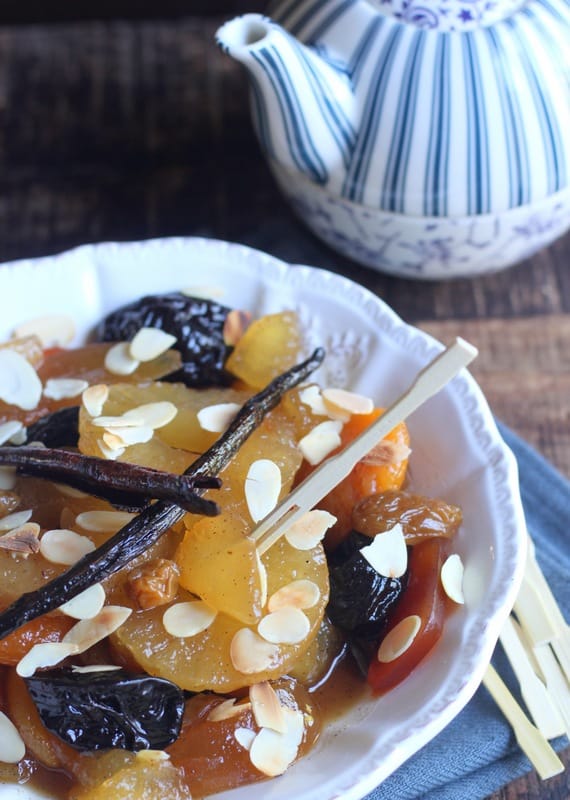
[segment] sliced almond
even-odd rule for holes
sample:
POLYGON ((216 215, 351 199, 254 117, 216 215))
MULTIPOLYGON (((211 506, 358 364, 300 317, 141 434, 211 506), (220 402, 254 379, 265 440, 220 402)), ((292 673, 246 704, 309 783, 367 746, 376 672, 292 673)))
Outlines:
POLYGON ((374 466, 393 465, 398 465, 407 459, 411 453, 411 449, 406 445, 400 442, 393 442, 385 438, 375 446, 360 462, 366 464, 374 466))
POLYGON ((140 426, 143 424, 143 420, 141 416, 131 414, 127 419, 124 415, 110 416, 112 415, 103 415, 95 418, 91 421, 93 426, 104 429, 109 431, 113 431, 117 428, 121 428, 130 427, 135 428, 140 426))
POLYGON ((17 763, 25 757, 26 745, 16 727, 4 712, 0 711, 0 740, 2 743, 0 750, 0 761, 6 763, 17 763))
POLYGON ((74 655, 80 652, 79 648, 76 643, 56 642, 45 642, 33 645, 26 655, 19 662, 16 668, 17 674, 24 678, 32 676, 36 670, 54 666, 69 656, 74 655))
POLYGON ((72 665, 71 668, 72 672, 75 672, 79 674, 85 674, 101 672, 105 672, 121 670, 123 668, 119 665, 105 664, 91 664, 89 665, 72 665))
POLYGON ((156 328, 142 327, 135 335, 130 344, 130 356, 134 359, 140 362, 145 362, 153 360, 165 352, 177 342, 176 337, 156 328))
POLYGON ((249 695, 253 714, 256 723, 260 728, 265 727, 283 733, 287 730, 287 725, 284 710, 275 691, 269 682, 267 681, 250 686, 249 695))
POLYGON ((105 404, 108 398, 109 392, 109 387, 105 384, 96 384, 85 389, 82 395, 82 404, 91 417, 99 417, 102 413, 105 404))
POLYGON ((212 623, 217 615, 217 611, 200 600, 180 602, 171 606, 165 611, 162 619, 165 630, 172 636, 180 638, 186 638, 194 636, 207 629, 212 623))
POLYGON ((11 420, 0 424, 0 446, 11 441, 21 433, 24 429, 23 423, 15 420, 11 420))
POLYGON ((42 392, 42 384, 35 370, 22 355, 9 349, 0 350, 0 399, 8 404, 14 405, 24 410, 32 410, 36 408, 41 398, 42 392))
POLYGON ((224 343, 228 346, 233 347, 238 343, 251 323, 252 316, 250 312, 234 309, 229 312, 224 322, 222 334, 224 343))
POLYGON ((267 601, 268 585, 267 570, 261 559, 256 549, 255 553, 256 557, 256 561, 259 573, 260 584, 261 598, 261 607, 263 608, 267 601))
POLYGON ((252 763, 259 771, 268 776, 273 777, 281 774, 295 761, 304 733, 304 719, 302 711, 285 708, 284 712, 287 725, 286 731, 282 733, 266 728, 262 728, 255 738, 250 748, 250 759, 252 763))
POLYGON ((60 347, 70 344, 75 336, 75 324, 72 318, 67 315, 50 314, 37 317, 20 324, 14 330, 12 335, 16 338, 20 338, 33 335, 39 338, 42 344, 43 348, 60 347))
POLYGON ((166 752, 162 750, 152 749, 148 749, 146 750, 141 750, 137 751, 135 756, 137 760, 151 764, 156 764, 168 761, 170 760, 170 755, 166 752))
POLYGON ((452 554, 446 560, 442 566, 440 576, 442 585, 445 592, 449 598, 458 604, 464 604, 465 600, 463 590, 463 585, 464 567, 461 558, 458 554, 452 554))
POLYGON ((132 609, 121 606, 110 605, 104 607, 96 616, 91 619, 80 620, 63 637, 62 643, 76 645, 79 653, 84 652, 91 647, 106 638, 121 626, 132 613, 132 609))
POLYGON ((299 441, 298 445, 305 459, 312 465, 318 464, 326 457, 341 445, 340 431, 342 430, 342 421, 336 420, 328 420, 318 425, 299 441))
POLYGON ((10 491, 16 486, 17 480, 17 472, 15 467, 7 466, 0 466, 0 490, 6 491, 10 491))
POLYGON ((110 372, 117 375, 131 375, 138 367, 140 362, 132 357, 130 353, 130 345, 126 342, 119 342, 110 348, 105 355, 104 364, 105 368, 110 372))
POLYGON ((257 734, 255 731, 249 728, 241 727, 235 729, 234 736, 237 742, 245 749, 249 751, 257 734))
POLYGON ((380 575, 391 578, 401 577, 406 572, 408 561, 407 549, 402 526, 397 522, 389 531, 376 534, 371 544, 362 548, 360 553, 375 570, 380 575))
POLYGON ((275 666, 279 653, 279 648, 265 640, 249 628, 242 628, 235 633, 230 646, 230 658, 235 669, 244 674, 254 674, 258 672, 263 672, 275 666))
POLYGON ((132 419, 140 420, 138 424, 143 426, 147 426, 155 430, 163 427, 168 424, 176 417, 178 410, 175 404, 169 401, 158 401, 153 403, 144 404, 125 412, 122 417, 128 425, 132 419))
POLYGON ((10 530, 5 534, 0 537, 0 549, 9 551, 15 555, 20 555, 26 558, 30 555, 37 553, 40 549, 39 535, 40 531, 40 526, 35 523, 27 522, 19 526, 10 530))
POLYGON ((258 522, 274 509, 278 501, 282 485, 281 472, 277 464, 268 459, 260 459, 255 461, 250 466, 245 481, 245 497, 250 515, 254 522, 258 522))
POLYGON ((109 446, 119 443, 118 447, 113 446, 112 449, 119 449, 139 444, 143 444, 148 442, 153 438, 154 432, 153 428, 146 426, 138 426, 136 427, 116 427, 111 434, 106 431, 103 435, 103 441, 109 446))
POLYGON ((246 702, 236 703, 236 698, 230 698, 217 705, 208 713, 207 718, 210 721, 214 722, 223 721, 240 715, 251 709, 251 702, 246 702))
POLYGON ((336 388, 328 388, 322 391, 323 402, 329 414, 334 415, 338 415, 341 419, 346 416, 370 414, 374 409, 374 404, 372 399, 363 395, 336 388))
POLYGON ((288 528, 284 535, 291 546, 299 550, 307 550, 311 549, 321 542, 327 530, 336 523, 336 517, 328 512, 320 509, 314 509, 307 512, 288 528))
POLYGON ((59 607, 60 611, 68 616, 78 619, 91 619, 97 616, 104 606, 106 595, 103 587, 100 583, 96 583, 59 607))
POLYGON ((258 624, 258 632, 261 637, 272 644, 296 644, 304 640, 310 632, 310 621, 301 609, 293 607, 284 607, 268 614, 262 618, 258 624))
POLYGON ((322 396, 320 387, 316 385, 309 385, 299 391, 299 398, 302 403, 309 406, 313 414, 329 417, 328 411, 322 396))
POLYGON ((64 399, 76 397, 80 395, 87 389, 89 385, 87 381, 81 379, 61 378, 49 378, 46 383, 43 392, 44 396, 57 401, 64 399))
POLYGON ((197 418, 201 428, 207 431, 217 433, 221 433, 225 432, 235 417, 240 408, 239 404, 233 403, 224 403, 203 407, 197 414, 197 418))
POLYGON ((31 509, 27 509, 11 513, 1 518, 0 519, 0 532, 9 531, 26 523, 31 519, 33 513, 31 509))
POLYGON ((134 518, 135 514, 129 512, 96 510, 98 511, 81 512, 76 518, 76 524, 85 530, 102 533, 115 533, 128 523, 134 518))
POLYGON ((399 622, 385 637, 378 648, 377 657, 379 662, 386 663, 394 661, 410 648, 421 626, 422 622, 420 617, 416 615, 410 615, 399 622))
POLYGON ((53 563, 67 565, 74 565, 85 555, 95 550, 95 544, 88 538, 68 529, 53 529, 45 532, 42 536, 40 542, 40 552, 45 559, 53 563))
POLYGON ((115 448, 110 447, 101 439, 97 440, 97 445, 102 454, 106 459, 111 460, 116 460, 121 457, 124 453, 126 449, 125 447, 121 447, 115 448))
POLYGON ((267 606, 269 611, 273 612, 283 608, 290 607, 301 609, 307 609, 315 606, 320 598, 320 590, 317 584, 310 580, 304 579, 300 579, 291 582, 282 587, 273 594, 269 599, 267 606))
POLYGON ((89 497, 89 494, 73 487, 69 486, 65 484, 57 483, 53 482, 53 486, 62 494, 68 497, 79 499, 83 499, 89 497))

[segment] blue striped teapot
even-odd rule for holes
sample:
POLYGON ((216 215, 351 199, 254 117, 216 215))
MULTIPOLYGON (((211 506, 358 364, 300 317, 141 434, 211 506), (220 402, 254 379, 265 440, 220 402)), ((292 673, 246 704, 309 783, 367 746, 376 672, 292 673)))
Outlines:
POLYGON ((570 228, 570 11, 565 0, 285 0, 271 8, 272 18, 250 13, 226 23, 217 32, 218 43, 226 53, 241 62, 249 72, 254 127, 275 178, 301 219, 333 248, 372 268, 407 277, 436 279, 498 270, 523 259, 570 228))

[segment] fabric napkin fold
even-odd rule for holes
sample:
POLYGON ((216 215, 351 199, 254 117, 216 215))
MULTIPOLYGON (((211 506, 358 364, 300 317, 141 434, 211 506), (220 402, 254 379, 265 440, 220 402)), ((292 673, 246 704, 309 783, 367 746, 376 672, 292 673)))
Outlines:
MULTIPOLYGON (((482 800, 495 790, 531 770, 531 765, 519 749, 511 729, 485 688, 481 686, 464 710, 433 740, 404 764, 380 786, 367 796, 366 800, 482 800)), ((566 619, 570 612, 570 484, 542 457, 505 426, 500 426, 501 434, 515 455, 519 466, 521 494, 529 531, 535 543, 537 559, 566 619)), ((520 700, 517 683, 499 644, 492 661, 514 695, 520 700)), ((567 745, 568 740, 563 737, 552 743, 557 751, 567 745)))

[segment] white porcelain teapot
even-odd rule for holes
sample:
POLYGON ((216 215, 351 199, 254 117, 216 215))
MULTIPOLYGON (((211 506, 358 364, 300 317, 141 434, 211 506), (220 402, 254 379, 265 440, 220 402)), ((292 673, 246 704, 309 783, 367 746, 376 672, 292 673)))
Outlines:
POLYGON ((497 270, 524 258, 562 234, 570 225, 570 10, 566 0, 284 0, 271 8, 272 18, 250 13, 224 24, 216 34, 220 47, 249 70, 254 128, 277 181, 303 221, 333 248, 370 267, 407 277, 442 278, 497 270))

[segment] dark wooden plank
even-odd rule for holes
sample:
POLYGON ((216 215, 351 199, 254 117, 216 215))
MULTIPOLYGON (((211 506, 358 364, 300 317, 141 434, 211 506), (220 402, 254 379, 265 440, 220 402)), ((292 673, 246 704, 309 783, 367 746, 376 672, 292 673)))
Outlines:
POLYGON ((289 261, 315 264, 351 276, 384 298, 408 320, 523 316, 570 311, 569 236, 513 269, 487 277, 430 284, 391 278, 361 267, 331 251, 304 228, 286 206, 262 160, 250 126, 246 83, 240 68, 217 50, 212 37, 222 17, 184 19, 179 21, 90 23, 0 29, 0 260, 55 252, 86 241, 198 234, 241 241, 269 251, 289 261))

